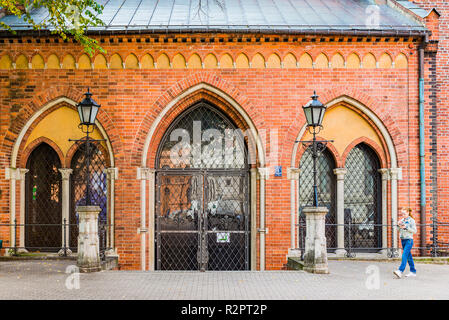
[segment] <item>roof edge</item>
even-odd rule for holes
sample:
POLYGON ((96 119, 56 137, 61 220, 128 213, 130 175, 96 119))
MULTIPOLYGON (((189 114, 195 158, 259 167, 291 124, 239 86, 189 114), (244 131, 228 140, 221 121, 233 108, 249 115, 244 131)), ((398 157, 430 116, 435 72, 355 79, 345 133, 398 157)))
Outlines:
MULTIPOLYGON (((289 35, 332 36, 363 36, 367 37, 371 36, 376 37, 420 37, 429 35, 431 33, 427 28, 423 29, 406 29, 400 30, 382 29, 378 30, 372 29, 368 30, 360 29, 353 29, 317 28, 315 29, 311 28, 303 30, 278 30, 270 28, 259 28, 258 30, 238 29, 229 28, 225 29, 215 28, 203 28, 177 29, 173 28, 164 30, 157 28, 149 28, 147 29, 103 30, 88 30, 86 35, 104 35, 127 34, 190 34, 194 33, 209 34, 226 34, 230 33, 245 34, 289 35)), ((45 36, 54 35, 48 30, 15 30, 16 34, 14 35, 9 32, 4 30, 0 31, 0 37, 6 37, 35 36, 45 36)))
POLYGON ((425 27, 426 25, 424 19, 420 16, 410 10, 395 0, 388 0, 386 1, 388 6, 404 14, 408 17, 421 24, 425 27))

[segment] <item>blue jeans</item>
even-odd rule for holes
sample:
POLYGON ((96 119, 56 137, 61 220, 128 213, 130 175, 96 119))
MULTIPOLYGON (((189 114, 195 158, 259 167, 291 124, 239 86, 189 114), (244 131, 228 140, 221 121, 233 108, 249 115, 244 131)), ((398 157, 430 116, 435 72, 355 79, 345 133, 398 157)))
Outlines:
POLYGON ((401 239, 402 247, 403 247, 402 262, 399 268, 400 272, 404 272, 405 269, 408 261, 408 263, 410 267, 410 272, 415 273, 416 273, 416 268, 415 270, 414 262, 412 257, 411 250, 413 246, 413 239, 401 239))

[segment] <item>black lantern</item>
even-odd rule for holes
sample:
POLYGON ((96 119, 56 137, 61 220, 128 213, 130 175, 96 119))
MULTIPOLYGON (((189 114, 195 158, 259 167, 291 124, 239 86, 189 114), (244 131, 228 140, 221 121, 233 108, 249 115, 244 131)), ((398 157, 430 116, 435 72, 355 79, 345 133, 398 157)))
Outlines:
POLYGON ((303 108, 306 119, 308 126, 315 127, 321 126, 323 120, 324 114, 326 110, 326 106, 324 105, 319 101, 315 91, 312 97, 311 96, 312 100, 307 103, 303 108))
POLYGON ((89 136, 95 129, 95 122, 100 106, 91 98, 92 94, 88 89, 87 93, 84 94, 85 98, 81 102, 77 104, 78 114, 79 112, 80 122, 79 127, 86 136, 80 139, 75 140, 69 139, 69 141, 74 141, 81 144, 84 144, 85 153, 86 183, 86 188, 85 205, 88 206, 93 205, 91 195, 90 166, 91 168, 91 144, 101 141, 106 141, 103 139, 93 139, 89 136))
POLYGON ((318 200, 317 173, 316 165, 317 159, 322 151, 326 148, 327 143, 333 141, 329 141, 323 140, 317 141, 316 136, 322 128, 322 123, 326 109, 327 107, 319 101, 315 91, 311 99, 303 108, 307 123, 307 127, 313 138, 312 141, 295 141, 300 142, 306 147, 311 147, 313 163, 313 206, 316 207, 318 206, 318 200))
POLYGON ((84 125, 88 126, 93 125, 95 124, 95 120, 99 110, 100 106, 91 98, 92 94, 91 92, 90 94, 89 87, 87 93, 85 93, 85 97, 77 106, 78 111, 80 119, 80 125, 84 125))

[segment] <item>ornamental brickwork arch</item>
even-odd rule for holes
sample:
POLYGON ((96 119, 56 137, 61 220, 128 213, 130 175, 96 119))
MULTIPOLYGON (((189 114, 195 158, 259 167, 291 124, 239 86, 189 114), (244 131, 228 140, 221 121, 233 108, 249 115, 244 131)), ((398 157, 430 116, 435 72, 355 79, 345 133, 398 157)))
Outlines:
POLYGON ((251 133, 250 137, 254 143, 254 148, 250 148, 249 152, 257 152, 257 165, 263 167, 265 163, 263 148, 262 144, 258 135, 258 128, 262 127, 261 120, 256 107, 233 86, 215 75, 209 74, 195 74, 177 83, 167 90, 153 105, 145 116, 138 130, 136 139, 134 143, 132 155, 132 163, 137 166, 148 167, 153 168, 157 147, 163 133, 168 127, 172 120, 184 110, 196 102, 203 100, 209 101, 215 105, 232 119, 241 130, 247 130, 251 133))

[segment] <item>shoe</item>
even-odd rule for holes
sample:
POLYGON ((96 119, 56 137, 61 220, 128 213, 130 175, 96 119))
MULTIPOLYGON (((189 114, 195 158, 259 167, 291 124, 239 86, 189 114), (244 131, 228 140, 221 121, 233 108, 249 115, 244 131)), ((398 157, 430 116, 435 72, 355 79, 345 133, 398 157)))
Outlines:
POLYGON ((402 274, 403 273, 399 270, 397 270, 393 272, 394 274, 394 276, 395 274, 397 278, 401 278, 402 274))
POLYGON ((416 273, 411 272, 407 274, 406 277, 416 277, 416 273))

